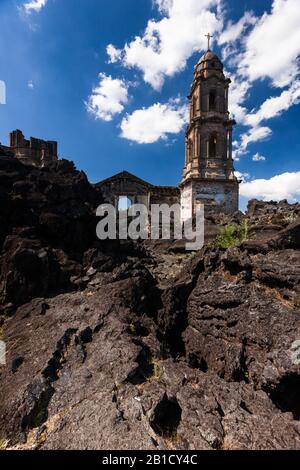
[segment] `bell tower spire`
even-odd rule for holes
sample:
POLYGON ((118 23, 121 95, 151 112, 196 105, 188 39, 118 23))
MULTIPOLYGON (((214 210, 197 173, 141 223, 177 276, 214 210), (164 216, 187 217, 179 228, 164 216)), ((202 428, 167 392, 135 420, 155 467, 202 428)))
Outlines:
POLYGON ((209 49, 212 36, 208 32, 206 36, 208 40, 208 50, 195 67, 193 81, 189 96, 190 108, 190 118, 186 133, 186 142, 185 163, 182 187, 192 186, 193 201, 204 199, 225 212, 231 212, 238 209, 238 182, 234 174, 232 151, 232 134, 235 121, 231 119, 228 107, 228 96, 231 80, 225 77, 223 70, 223 65, 218 56, 209 49), (202 198, 201 193, 206 197, 202 198))

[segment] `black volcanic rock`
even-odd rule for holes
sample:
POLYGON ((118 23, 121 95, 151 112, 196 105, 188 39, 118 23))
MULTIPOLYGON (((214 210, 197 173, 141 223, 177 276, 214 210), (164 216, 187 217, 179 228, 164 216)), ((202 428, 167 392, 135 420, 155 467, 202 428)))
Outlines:
POLYGON ((253 202, 245 216, 239 213, 231 217, 210 217, 209 238, 218 233, 219 225, 248 221, 252 238, 228 250, 207 246, 196 254, 184 253, 182 245, 171 242, 100 242, 95 239, 95 209, 102 197, 70 162, 63 161, 46 170, 23 166, 14 160, 2 158, 0 162, 1 200, 6 203, 0 205, 1 231, 1 339, 7 343, 7 366, 0 368, 0 438, 7 448, 20 449, 276 449, 300 449, 300 265, 298 205, 253 202))
POLYGON ((61 289, 71 288, 70 277, 81 274, 81 264, 84 253, 96 240, 95 229, 96 223, 95 208, 101 201, 101 197, 89 183, 84 173, 77 171, 72 163, 64 160, 43 169, 23 165, 15 159, 1 157, 0 162, 1 201, 0 210, 0 220, 1 224, 0 235, 1 258, 0 263, 0 289, 2 303, 12 302, 19 305, 34 297, 46 295, 61 289))

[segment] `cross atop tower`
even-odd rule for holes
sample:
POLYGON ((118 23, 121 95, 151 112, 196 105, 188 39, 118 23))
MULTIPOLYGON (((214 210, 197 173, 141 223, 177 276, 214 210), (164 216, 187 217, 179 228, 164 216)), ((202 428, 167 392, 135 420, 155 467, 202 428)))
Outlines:
POLYGON ((204 36, 207 37, 208 41, 208 50, 210 50, 210 41, 214 36, 209 33, 206 35, 204 36))

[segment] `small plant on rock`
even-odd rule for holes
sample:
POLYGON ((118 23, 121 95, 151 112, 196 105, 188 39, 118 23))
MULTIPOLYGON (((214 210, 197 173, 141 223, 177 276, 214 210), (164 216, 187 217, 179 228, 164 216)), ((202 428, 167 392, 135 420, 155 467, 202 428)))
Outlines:
POLYGON ((222 233, 216 237, 212 244, 215 248, 228 248, 233 247, 238 245, 249 238, 249 227, 248 220, 245 220, 241 226, 235 223, 227 225, 222 231, 222 233))

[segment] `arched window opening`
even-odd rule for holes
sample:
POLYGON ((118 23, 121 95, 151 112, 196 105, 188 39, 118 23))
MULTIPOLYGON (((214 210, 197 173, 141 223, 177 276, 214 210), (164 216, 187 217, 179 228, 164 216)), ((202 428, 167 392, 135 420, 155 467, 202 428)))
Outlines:
POLYGON ((210 137, 209 144, 209 157, 212 158, 216 158, 217 152, 217 137, 214 135, 210 137))
POLYGON ((132 205, 132 202, 130 198, 126 196, 120 196, 118 200, 118 211, 128 211, 132 205))
POLYGON ((216 94, 215 90, 212 90, 209 95, 209 111, 215 111, 216 107, 216 94))

